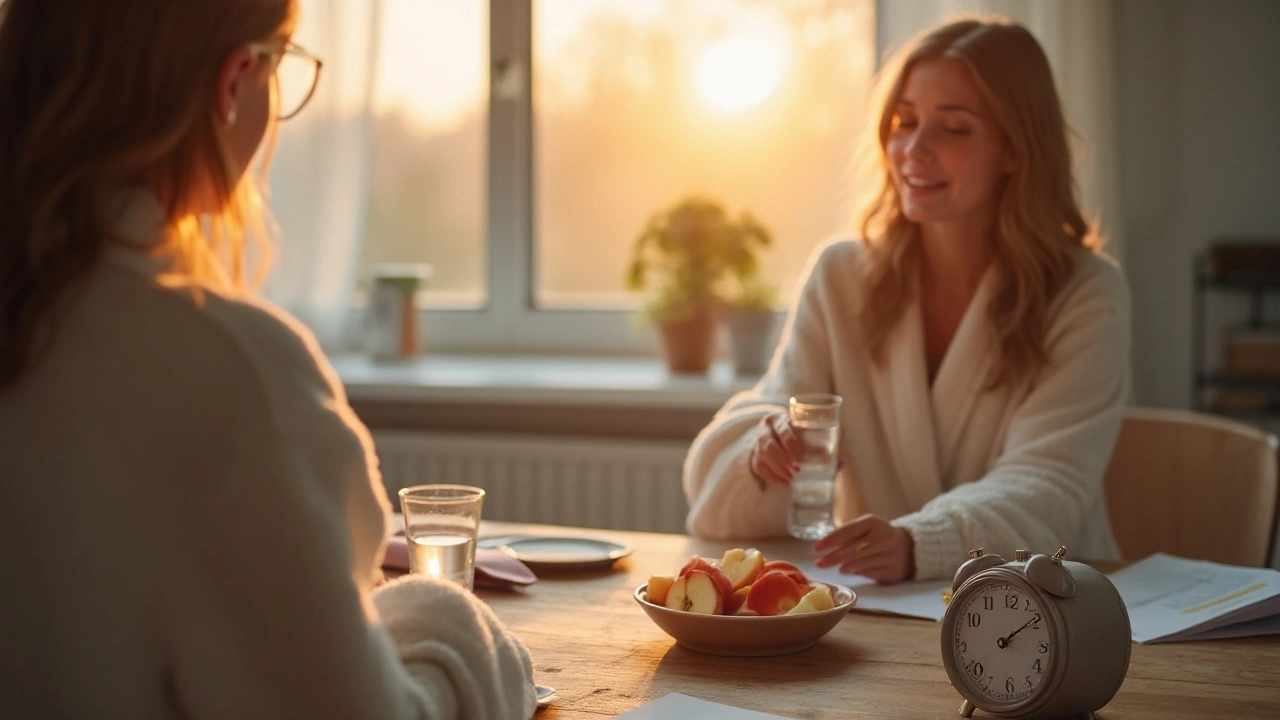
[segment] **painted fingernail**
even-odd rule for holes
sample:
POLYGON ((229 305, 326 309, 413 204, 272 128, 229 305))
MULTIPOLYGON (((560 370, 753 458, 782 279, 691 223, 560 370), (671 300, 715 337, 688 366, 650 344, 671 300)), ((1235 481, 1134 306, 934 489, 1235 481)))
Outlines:
POLYGON ((837 471, 842 470, 845 465, 843 458, 838 458, 837 466, 836 467, 837 471))
POLYGON ((801 469, 799 463, 791 463, 791 468, 793 472, 797 472, 801 469))

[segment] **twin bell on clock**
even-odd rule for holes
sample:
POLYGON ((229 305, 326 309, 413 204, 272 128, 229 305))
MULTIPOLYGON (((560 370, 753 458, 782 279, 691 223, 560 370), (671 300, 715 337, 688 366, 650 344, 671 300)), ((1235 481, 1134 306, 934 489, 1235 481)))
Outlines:
POLYGON ((968 718, 976 708, 996 717, 1023 720, 1066 720, 1070 718, 1093 718, 1093 712, 1110 702, 1125 679, 1130 657, 1130 623, 1123 600, 1107 577, 1086 564, 1062 560, 1067 548, 1061 547, 1052 557, 1018 549, 1013 562, 977 548, 957 571, 942 625, 941 647, 943 663, 953 685, 964 699, 959 713, 968 718))

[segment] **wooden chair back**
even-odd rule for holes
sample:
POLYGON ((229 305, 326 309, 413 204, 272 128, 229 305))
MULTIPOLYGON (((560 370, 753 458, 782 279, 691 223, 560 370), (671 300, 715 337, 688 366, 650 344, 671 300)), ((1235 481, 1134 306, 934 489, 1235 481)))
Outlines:
POLYGON ((1158 551, 1184 557, 1252 567, 1267 567, 1277 519, 1277 436, 1237 421, 1201 413, 1166 409, 1132 408, 1127 411, 1103 484, 1113 531, 1125 560, 1136 560, 1158 551))

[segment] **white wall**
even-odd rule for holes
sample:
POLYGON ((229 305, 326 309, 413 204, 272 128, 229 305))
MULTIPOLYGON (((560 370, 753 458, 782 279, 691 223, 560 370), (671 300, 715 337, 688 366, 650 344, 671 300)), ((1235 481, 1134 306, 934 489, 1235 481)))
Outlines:
MULTIPOLYGON (((1148 405, 1183 407, 1191 401, 1192 258, 1217 236, 1271 237, 1280 242, 1280 1, 1265 0, 1122 0, 1117 7, 1116 32, 1122 211, 1127 272, 1133 296, 1135 402, 1148 405)), ((1208 335, 1211 347, 1219 344, 1214 322, 1245 311, 1242 301, 1218 298, 1212 306, 1208 335)))

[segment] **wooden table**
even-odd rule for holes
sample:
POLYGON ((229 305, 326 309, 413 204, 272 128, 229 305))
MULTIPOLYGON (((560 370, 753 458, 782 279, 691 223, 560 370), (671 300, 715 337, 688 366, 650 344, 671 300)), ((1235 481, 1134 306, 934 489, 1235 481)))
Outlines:
MULTIPOLYGON (((962 701, 949 682, 940 660, 939 623, 854 612, 814 647, 796 654, 761 658, 716 657, 684 650, 650 621, 631 595, 652 574, 674 574, 693 553, 718 558, 731 544, 703 542, 685 536, 485 522, 481 535, 521 533, 596 537, 632 545, 636 552, 610 569, 543 575, 537 583, 516 593, 482 591, 478 593, 528 646, 534 661, 535 681, 558 689, 558 700, 535 717, 539 720, 609 718, 673 692, 795 719, 899 718, 952 720, 962 701)), ((1280 718, 1280 638, 1265 637, 1134 646, 1127 677, 1117 696, 1098 715, 1105 720, 1134 720, 1142 718, 1280 718)), ((806 547, 799 543, 761 546, 772 559, 803 559, 806 547)))

